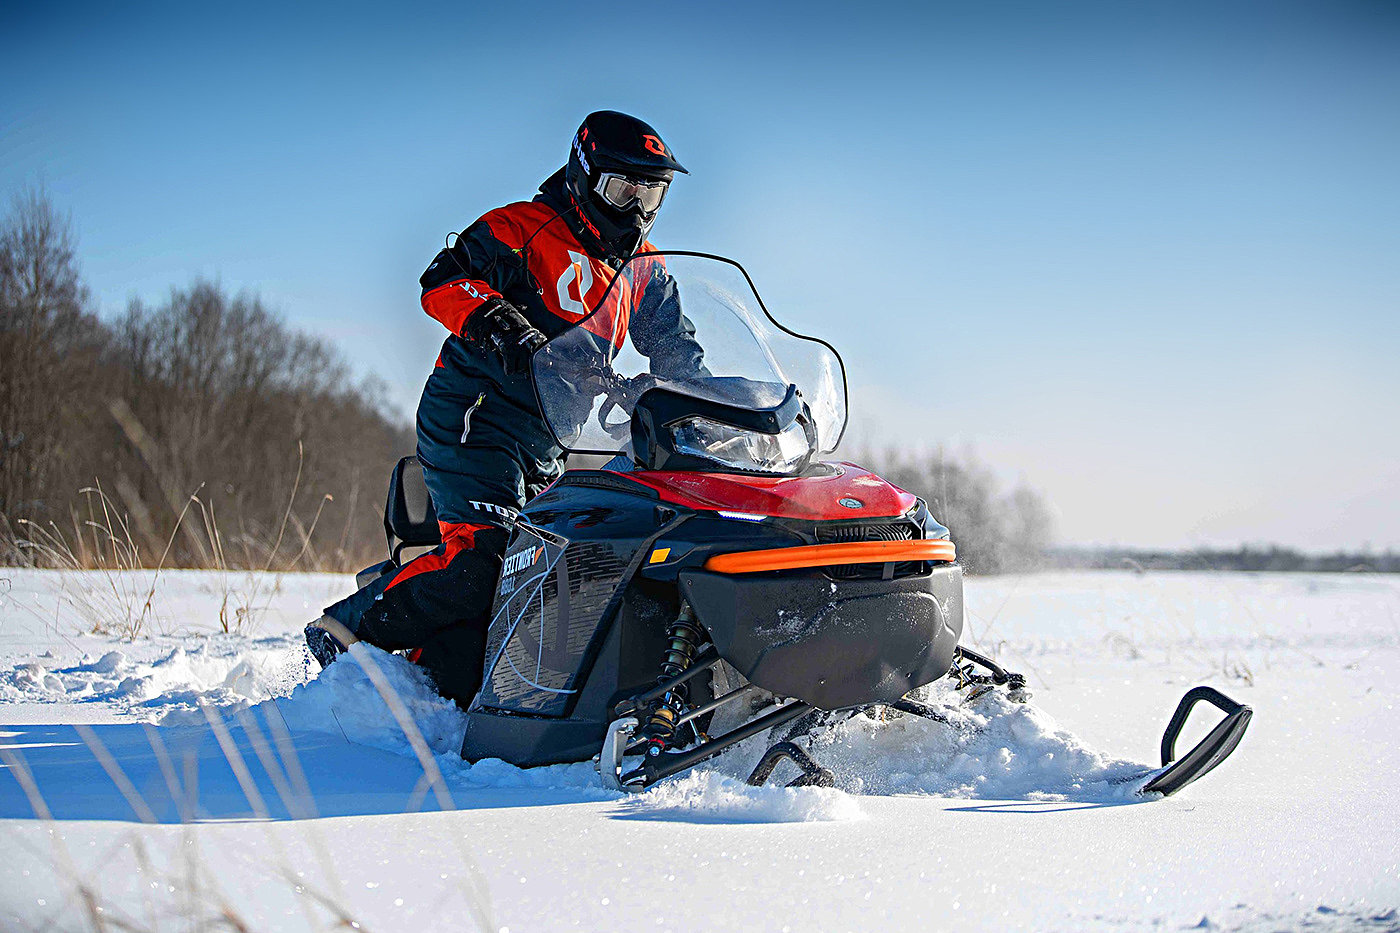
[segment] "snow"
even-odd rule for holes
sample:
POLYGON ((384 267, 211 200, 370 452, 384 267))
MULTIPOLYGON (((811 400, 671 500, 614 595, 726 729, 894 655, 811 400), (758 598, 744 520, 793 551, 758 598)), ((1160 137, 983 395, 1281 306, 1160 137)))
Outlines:
POLYGON ((886 724, 862 716, 833 732, 818 737, 810 747, 814 755, 841 778, 841 785, 861 794, 932 794, 955 797, 1034 800, 1131 801, 1145 782, 1143 763, 1116 759, 1088 748, 1037 706, 1010 702, 1000 690, 983 696, 969 706, 960 705, 949 684, 940 686, 953 727, 908 716, 886 724))
POLYGON ((762 748, 754 744, 633 797, 603 791, 589 763, 523 770, 495 760, 468 765, 457 758, 463 719, 411 665, 366 645, 317 676, 300 643, 300 627, 353 584, 348 576, 179 573, 111 575, 0 569, 0 929, 184 929, 235 921, 248 929, 327 929, 353 922, 365 929, 464 930, 923 930, 949 927, 1054 930, 1400 930, 1400 827, 1392 784, 1400 768, 1396 701, 1400 659, 1400 581, 1381 576, 1078 572, 968 580, 969 642, 1027 675, 1035 698, 1019 705, 998 691, 969 703, 940 684, 928 699, 951 716, 951 726, 912 717, 856 718, 821 730, 811 749, 838 776, 837 788, 746 787, 741 778, 762 748), (1195 683, 1211 683, 1257 710, 1241 749, 1216 771, 1170 799, 1137 796, 1175 701, 1195 683))

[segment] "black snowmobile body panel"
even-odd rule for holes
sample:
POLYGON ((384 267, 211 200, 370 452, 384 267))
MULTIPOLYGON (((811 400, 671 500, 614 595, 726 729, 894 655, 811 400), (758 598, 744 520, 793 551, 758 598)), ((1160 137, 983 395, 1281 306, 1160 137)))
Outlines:
POLYGON ((961 568, 955 564, 937 564, 924 573, 893 580, 833 580, 821 572, 795 570, 743 575, 688 571, 681 575, 681 588, 723 657, 751 682, 778 695, 800 699, 819 709, 832 710, 874 702, 894 702, 910 691, 947 674, 963 624, 961 568))
POLYGON ((889 700, 947 673, 962 625, 962 577, 957 564, 913 561, 895 564, 731 574, 703 570, 712 555, 853 540, 947 537, 920 502, 909 514, 844 521, 811 521, 789 518, 740 520, 662 500, 654 489, 609 470, 573 470, 526 506, 507 550, 488 635, 483 686, 470 707, 462 755, 470 761, 493 756, 521 766, 584 760, 596 753, 619 700, 654 685, 666 647, 666 631, 686 598, 728 662, 764 689, 826 708, 889 700), (799 616, 806 621, 799 633, 791 630, 799 616))

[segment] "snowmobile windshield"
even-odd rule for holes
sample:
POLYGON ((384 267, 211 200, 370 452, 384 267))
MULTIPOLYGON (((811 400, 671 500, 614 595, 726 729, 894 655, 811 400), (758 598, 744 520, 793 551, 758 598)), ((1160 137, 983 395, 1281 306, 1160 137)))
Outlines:
MULTIPOLYGON (((841 358, 829 344, 785 329, 768 313, 745 270, 737 263, 717 256, 687 252, 654 252, 635 255, 609 281, 600 298, 567 330, 549 340, 533 357, 533 377, 541 411, 562 448, 575 453, 614 453, 626 449, 632 409, 645 389, 657 386, 704 401, 753 410, 780 405, 794 386, 816 430, 814 452, 834 451, 844 430, 847 416, 845 373, 841 358)), ((590 272, 576 263, 558 282, 562 307, 586 308, 581 292, 598 291, 590 272)))

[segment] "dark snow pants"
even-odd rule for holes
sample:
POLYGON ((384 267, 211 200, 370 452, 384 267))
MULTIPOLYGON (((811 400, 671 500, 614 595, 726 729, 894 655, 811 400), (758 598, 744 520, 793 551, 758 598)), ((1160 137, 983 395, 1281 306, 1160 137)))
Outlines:
POLYGON ((418 456, 442 532, 443 544, 325 610, 360 638, 385 650, 410 650, 417 663, 429 670, 441 692, 465 708, 481 684, 486 632, 510 522, 516 512, 563 471, 562 453, 542 420, 527 377, 494 372, 459 339, 450 337, 423 393, 417 413, 418 456))

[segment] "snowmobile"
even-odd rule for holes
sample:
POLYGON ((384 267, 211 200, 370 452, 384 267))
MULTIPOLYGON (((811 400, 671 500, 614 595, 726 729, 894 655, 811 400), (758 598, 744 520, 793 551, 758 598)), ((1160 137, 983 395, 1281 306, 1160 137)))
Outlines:
MULTIPOLYGON (((521 767, 594 760, 604 786, 636 792, 762 734, 774 740, 751 771, 750 784, 766 783, 784 761, 800 773, 788 785, 830 785, 834 778, 799 741, 813 724, 865 713, 920 716, 947 723, 944 713, 919 699, 920 688, 947 676, 973 696, 996 688, 1024 700, 1026 680, 959 642, 964 626, 963 580, 954 542, 924 501, 852 463, 820 460, 838 445, 846 424, 846 376, 841 356, 825 341, 796 334, 770 316, 746 271, 734 261, 696 252, 639 254, 616 274, 602 300, 533 356, 532 377, 540 410, 564 451, 613 457, 595 469, 570 469, 515 516, 489 624, 483 684, 469 707, 462 756, 472 761, 496 757, 521 767), (656 276, 668 276, 705 356, 691 372, 662 373, 629 340, 629 322, 656 276)), ((1251 720, 1251 709, 1204 685, 1184 696, 1162 739, 1162 766, 1141 789, 1170 795, 1214 768, 1235 749, 1251 720), (1192 709, 1205 701, 1226 715, 1195 747, 1178 759, 1174 746, 1192 709)), ((366 575, 396 571, 406 549, 438 544, 438 527, 417 461, 406 457, 393 472, 385 518, 391 558, 366 575)))

